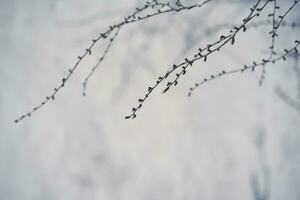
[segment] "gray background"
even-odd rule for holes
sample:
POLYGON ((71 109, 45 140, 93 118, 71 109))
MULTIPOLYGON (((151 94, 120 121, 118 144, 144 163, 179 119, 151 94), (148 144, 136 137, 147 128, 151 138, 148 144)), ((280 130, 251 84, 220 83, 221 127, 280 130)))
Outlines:
MULTIPOLYGON (((178 85, 165 95, 161 95, 162 87, 153 94, 135 120, 123 120, 125 116, 150 84, 171 65, 194 53, 208 41, 215 41, 225 29, 202 38, 196 38, 208 28, 221 23, 239 23, 249 10, 249 0, 242 3, 213 3, 203 8, 181 13, 155 17, 123 28, 102 65, 91 79, 86 97, 81 97, 82 81, 96 61, 104 47, 101 43, 95 49, 93 55, 83 62, 63 90, 57 95, 55 100, 21 123, 14 124, 13 120, 39 103, 60 81, 92 39, 109 26, 121 20, 144 1, 66 0, 0 0, 0 200, 26 200, 129 199, 149 200, 162 199, 226 199, 234 200, 259 198, 253 194, 253 180, 257 180, 259 188, 269 190, 271 199, 300 199, 300 115, 277 96, 273 88, 279 86, 292 95, 296 94, 296 80, 293 75, 292 62, 282 63, 267 68, 267 77, 262 87, 258 86, 261 69, 254 73, 238 74, 221 78, 199 88, 191 98, 187 98, 188 87, 212 73, 241 66, 261 58, 270 43, 267 33, 271 27, 250 30, 238 36, 236 45, 225 47, 223 53, 211 56, 206 64, 197 62, 178 85)), ((281 29, 278 49, 290 47, 299 34, 298 30, 281 29)), ((287 19, 299 22, 299 4, 287 19)), ((291 1, 280 0, 284 9, 291 1)), ((187 4, 192 1, 182 1, 187 4)))

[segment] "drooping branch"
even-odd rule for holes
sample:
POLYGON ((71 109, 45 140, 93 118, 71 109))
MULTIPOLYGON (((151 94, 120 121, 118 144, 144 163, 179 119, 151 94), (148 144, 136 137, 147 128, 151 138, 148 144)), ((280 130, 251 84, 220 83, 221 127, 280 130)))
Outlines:
MULTIPOLYGON (((41 108, 52 100, 55 100, 56 95, 66 84, 70 78, 74 73, 77 69, 79 65, 87 56, 92 54, 92 51, 96 43, 109 37, 115 30, 119 29, 124 26, 130 24, 154 17, 156 16, 165 14, 173 12, 180 12, 186 10, 190 10, 195 8, 199 8, 203 6, 213 0, 206 0, 201 3, 198 3, 186 6, 182 4, 180 0, 175 1, 175 6, 173 6, 169 3, 162 3, 157 0, 153 0, 151 1, 147 1, 142 7, 136 8, 134 12, 126 17, 120 22, 114 25, 110 26, 106 31, 99 34, 99 36, 92 40, 92 42, 89 47, 85 49, 84 53, 83 53, 77 57, 77 60, 73 67, 69 68, 66 76, 61 79, 61 82, 58 87, 54 88, 53 92, 50 93, 39 105, 35 107, 31 110, 14 121, 16 123, 30 116, 35 112, 41 108), (147 14, 143 15, 144 12, 150 10, 154 10, 154 12, 147 14)), ((93 68, 89 77, 93 74, 97 67, 95 69, 93 68)), ((88 83, 86 81, 85 85, 88 83)), ((103 57, 102 61, 105 58, 103 57)))
MULTIPOLYGON (((275 45, 275 39, 277 35, 276 30, 276 10, 281 8, 278 6, 277 5, 277 0, 273 0, 273 12, 268 15, 270 17, 272 17, 272 29, 269 33, 271 36, 271 46, 269 47, 270 49, 270 55, 269 59, 272 59, 273 55, 276 55, 276 52, 274 51, 275 45)), ((265 77, 266 69, 266 68, 264 65, 262 68, 262 73, 259 81, 259 85, 261 86, 265 77)))
POLYGON ((86 94, 87 85, 89 80, 94 73, 100 65, 106 56, 111 47, 113 42, 117 36, 121 28, 120 26, 116 31, 114 35, 109 39, 109 42, 102 55, 98 60, 98 62, 96 64, 91 70, 88 75, 85 79, 83 83, 83 91, 82 95, 85 96, 86 94))
POLYGON ((176 73, 176 77, 171 81, 167 82, 166 88, 163 91, 163 93, 167 92, 172 86, 177 86, 179 78, 186 74, 188 68, 193 65, 194 61, 203 60, 203 62, 206 62, 208 57, 214 53, 220 51, 222 47, 223 47, 227 44, 234 44, 236 36, 241 30, 245 32, 247 30, 246 26, 250 21, 256 17, 258 17, 261 12, 271 0, 268 0, 261 5, 262 0, 258 0, 255 5, 250 8, 250 12, 247 17, 243 18, 241 25, 237 26, 230 30, 229 34, 223 35, 220 36, 220 39, 213 43, 209 44, 203 48, 199 48, 199 50, 191 59, 185 58, 184 61, 178 64, 174 64, 171 70, 169 70, 163 75, 158 77, 155 84, 153 86, 149 86, 147 92, 143 98, 138 99, 138 105, 132 108, 131 113, 124 118, 127 119, 135 119, 137 111, 141 109, 144 103, 149 97, 152 92, 165 80, 169 78, 169 76, 177 71, 177 69, 180 69, 180 72, 176 73))
MULTIPOLYGON (((226 22, 228 23, 222 23, 215 25, 212 27, 205 29, 204 32, 192 39, 195 41, 197 41, 197 43, 201 42, 201 40, 217 33, 224 29, 230 29, 233 27, 238 26, 238 24, 233 24, 226 22)), ((252 22, 247 25, 247 29, 258 28, 270 25, 272 25, 272 20, 266 19, 268 20, 263 20, 256 22, 252 22)), ((289 28, 293 31, 296 28, 300 28, 300 23, 294 21, 292 22, 283 21, 281 24, 281 27, 289 28)), ((194 42, 186 45, 185 45, 184 49, 179 53, 181 55, 186 54, 184 53, 196 45, 195 44, 194 42)), ((278 24, 278 20, 274 22, 278 24)))
MULTIPOLYGON (((262 60, 262 62, 253 62, 253 65, 246 65, 242 68, 234 70, 224 71, 218 74, 213 75, 196 84, 191 89, 189 95, 198 87, 203 84, 210 81, 225 75, 230 74, 247 71, 253 71, 258 67, 262 67, 263 69, 262 75, 260 81, 261 85, 265 77, 265 68, 268 64, 275 63, 281 60, 285 60, 290 57, 291 51, 296 51, 299 44, 299 40, 296 40, 296 46, 289 50, 284 50, 285 53, 278 57, 274 58, 277 54, 275 50, 275 43, 279 28, 285 26, 293 28, 300 27, 299 23, 293 22, 285 22, 284 19, 294 8, 300 0, 294 0, 292 5, 281 15, 278 16, 279 20, 276 20, 276 10, 281 9, 277 4, 277 0, 254 0, 255 4, 251 7, 249 13, 242 21, 240 25, 233 25, 226 23, 216 26, 214 30, 209 30, 202 35, 203 36, 211 31, 217 31, 222 28, 232 28, 227 34, 221 34, 218 40, 203 46, 192 56, 185 58, 182 62, 175 64, 155 81, 153 85, 148 87, 148 89, 144 97, 138 99, 138 105, 132 108, 131 114, 125 117, 127 119, 134 119, 138 110, 142 108, 143 105, 155 89, 165 81, 166 83, 163 93, 167 92, 172 87, 176 86, 178 83, 180 78, 184 76, 194 63, 201 61, 206 62, 209 57, 219 51, 223 50, 223 47, 230 45, 234 45, 236 40, 237 35, 248 30, 250 27, 257 27, 270 24, 272 25, 272 29, 269 33, 271 36, 272 40, 270 48, 270 54, 268 58, 262 60), (268 17, 272 17, 272 21, 268 20, 257 22, 255 23, 253 19, 258 17, 265 8, 271 2, 273 2, 273 10, 268 17)), ((172 12, 176 13, 182 11, 201 7, 209 2, 215 2, 212 0, 207 0, 200 3, 187 6, 182 4, 180 0, 176 0, 175 4, 159 2, 158 0, 153 0, 145 3, 142 7, 136 8, 134 12, 126 17, 120 22, 111 26, 104 32, 94 39, 88 48, 79 56, 77 61, 73 67, 69 68, 67 75, 63 77, 61 82, 58 87, 54 88, 54 91, 49 94, 40 104, 27 113, 15 120, 16 123, 31 115, 46 104, 55 99, 56 94, 63 88, 78 67, 82 60, 86 59, 94 50, 95 44, 101 41, 108 40, 108 43, 103 53, 84 80, 83 85, 83 94, 85 96, 88 82, 105 58, 109 51, 121 28, 127 25, 157 16, 172 12)), ((299 82, 299 89, 300 87, 300 80, 299 82)))
MULTIPOLYGON (((173 6, 169 3, 159 3, 158 1, 148 2, 145 6, 141 8, 136 10, 133 16, 135 16, 132 18, 138 19, 138 21, 160 14, 164 13, 173 12, 179 12, 183 10, 189 10, 194 8, 201 7, 205 4, 212 0, 208 0, 200 4, 195 4, 188 6, 184 6, 180 1, 176 1, 175 6, 176 7, 173 6), (142 13, 147 11, 153 12, 149 14, 144 14, 142 13)), ((88 82, 92 75, 93 75, 104 59, 111 46, 111 42, 105 50, 103 56, 97 60, 102 60, 96 64, 85 79, 83 83, 83 96, 85 96, 88 82)), ((118 29, 120 29, 127 24, 125 23, 118 27, 118 29)), ((128 18, 125 18, 125 21, 128 21, 128 18)))
POLYGON ((265 66, 269 64, 274 64, 279 61, 283 60, 284 61, 288 58, 292 57, 293 53, 298 53, 298 49, 297 49, 300 44, 300 41, 296 40, 295 43, 295 45, 290 49, 289 50, 285 49, 283 50, 284 52, 282 55, 272 59, 262 59, 262 61, 261 62, 257 62, 255 61, 250 65, 244 65, 243 67, 227 71, 223 70, 220 72, 216 74, 214 74, 209 77, 205 78, 201 81, 197 83, 192 87, 190 89, 188 96, 191 96, 194 91, 199 87, 204 84, 211 81, 227 75, 232 74, 247 72, 253 72, 256 68, 265 66))
MULTIPOLYGON (((276 10, 281 8, 278 6, 277 5, 277 1, 275 0, 273 0, 274 4, 274 6, 273 13, 269 14, 269 16, 272 16, 272 30, 270 33, 272 40, 271 46, 269 47, 270 49, 270 55, 268 59, 272 59, 273 56, 276 55, 275 48, 276 37, 278 37, 278 31, 284 19, 293 9, 297 4, 300 1, 298 0, 294 0, 293 4, 285 11, 283 15, 279 15, 279 21, 280 22, 276 23, 276 10)), ((262 85, 264 78, 265 80, 266 67, 264 66, 263 68, 261 77, 259 81, 259 85, 262 85)))

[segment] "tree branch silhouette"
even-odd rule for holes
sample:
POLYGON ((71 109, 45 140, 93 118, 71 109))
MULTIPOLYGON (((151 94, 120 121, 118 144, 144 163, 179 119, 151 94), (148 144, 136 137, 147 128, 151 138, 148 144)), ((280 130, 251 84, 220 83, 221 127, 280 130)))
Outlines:
MULTIPOLYGON (((212 33, 225 28, 231 29, 229 31, 220 35, 219 39, 213 42, 201 46, 196 53, 191 56, 184 58, 181 62, 174 64, 163 74, 157 78, 153 84, 149 86, 144 96, 138 99, 138 104, 132 108, 130 114, 125 117, 127 119, 134 119, 138 112, 149 98, 152 92, 156 90, 163 82, 167 82, 163 90, 163 94, 169 91, 171 87, 175 87, 181 79, 196 62, 206 62, 209 57, 217 52, 222 51, 225 46, 235 45, 237 37, 240 33, 245 32, 250 28, 255 28, 267 25, 271 25, 271 31, 268 33, 271 37, 271 46, 269 46, 269 56, 259 61, 255 61, 250 65, 243 65, 243 67, 226 71, 224 70, 216 74, 214 74, 195 84, 190 90, 188 94, 189 96, 200 86, 208 82, 227 75, 249 71, 253 71, 257 68, 262 67, 262 73, 259 82, 261 86, 265 78, 266 70, 266 66, 275 63, 279 61, 283 61, 290 58, 292 53, 298 52, 299 40, 295 40, 295 45, 288 49, 284 49, 282 55, 275 57, 277 53, 275 50, 276 38, 278 38, 278 30, 282 27, 288 27, 293 30, 300 27, 300 24, 296 22, 285 21, 286 16, 294 9, 300 0, 293 0, 291 5, 284 11, 282 15, 277 15, 280 8, 278 5, 278 0, 254 0, 249 12, 244 18, 241 18, 241 23, 237 24, 224 23, 207 30, 203 34, 196 38, 198 40, 212 33), (266 17, 272 17, 272 20, 263 20, 255 22, 254 20, 260 16, 267 6, 273 3, 272 11, 266 17)), ((74 65, 67 70, 67 75, 62 78, 60 83, 40 104, 13 121, 16 123, 31 116, 35 112, 44 106, 52 100, 55 100, 56 94, 63 88, 79 66, 82 61, 91 55, 96 44, 107 39, 108 43, 101 56, 83 81, 83 96, 86 95, 87 86, 89 81, 101 64, 109 52, 114 41, 123 27, 133 23, 139 22, 153 17, 163 15, 169 13, 175 13, 183 11, 188 11, 196 8, 200 8, 210 2, 218 3, 218 0, 206 0, 199 3, 188 5, 184 5, 180 0, 176 0, 174 4, 169 2, 161 2, 157 0, 147 1, 143 6, 136 8, 133 12, 118 23, 113 25, 93 39, 91 43, 77 59, 74 65)), ((294 69, 298 80, 298 96, 300 100, 300 71, 298 66, 294 69)), ((227 0, 226 3, 241 3, 241 1, 233 1, 227 0)), ((278 92, 283 96, 283 92, 278 92)))
POLYGON ((297 49, 300 44, 300 41, 296 40, 295 42, 295 46, 288 50, 286 49, 282 50, 285 52, 280 56, 272 59, 262 59, 262 61, 260 62, 253 61, 253 64, 249 65, 245 65, 242 67, 237 69, 231 70, 226 71, 224 70, 216 74, 211 75, 210 77, 204 78, 204 80, 195 84, 194 87, 191 87, 188 96, 191 96, 194 91, 200 86, 210 81, 217 79, 226 75, 238 73, 242 73, 247 71, 254 72, 256 68, 265 66, 268 64, 274 64, 279 61, 285 61, 289 55, 293 54, 294 52, 298 52, 298 50, 297 49))
MULTIPOLYGON (((94 39, 92 39, 92 43, 89 47, 85 49, 84 53, 78 56, 78 59, 74 66, 69 69, 67 75, 63 77, 61 82, 59 86, 55 88, 53 92, 46 96, 45 100, 31 110, 14 121, 16 123, 22 120, 31 116, 35 112, 41 108, 52 100, 55 100, 56 95, 65 85, 78 67, 82 60, 84 60, 87 56, 92 54, 92 50, 96 43, 107 38, 112 34, 114 30, 119 29, 124 26, 160 15, 169 13, 174 12, 180 12, 186 10, 190 10, 196 8, 200 8, 212 0, 206 0, 201 3, 198 3, 186 6, 182 4, 180 0, 175 1, 175 6, 173 6, 169 3, 162 3, 157 0, 153 0, 151 1, 147 1, 142 7, 136 8, 134 12, 126 17, 120 22, 116 24, 111 26, 104 32, 100 33, 100 35, 94 39), (144 15, 140 15, 140 14, 150 9, 155 11, 151 13, 144 15)), ((93 68, 90 74, 86 79, 84 86, 86 86, 88 80, 93 73, 94 73, 98 66, 93 68)), ((103 60, 106 54, 106 52, 102 59, 103 60)), ((85 94, 85 92, 82 93, 85 94)))
POLYGON ((246 26, 248 22, 249 22, 256 17, 258 17, 260 13, 266 6, 271 0, 268 0, 261 5, 262 0, 258 0, 255 5, 250 8, 250 12, 247 17, 242 20, 242 24, 233 28, 233 29, 229 31, 229 34, 219 36, 221 38, 215 42, 209 44, 205 47, 199 48, 199 50, 191 59, 185 58, 184 61, 178 64, 174 64, 171 70, 169 70, 163 75, 158 77, 157 81, 153 86, 149 86, 147 92, 144 97, 138 99, 138 105, 132 108, 132 113, 124 117, 127 119, 135 119, 137 111, 141 109, 144 103, 149 97, 149 96, 164 80, 168 79, 170 75, 177 71, 177 69, 181 69, 180 72, 176 73, 176 77, 172 80, 168 82, 163 92, 164 93, 168 91, 172 86, 177 86, 179 78, 186 74, 188 68, 193 65, 194 61, 203 60, 203 62, 206 62, 208 57, 214 53, 221 50, 222 47, 229 43, 232 45, 235 43, 235 37, 242 29, 244 33, 247 29, 246 26))

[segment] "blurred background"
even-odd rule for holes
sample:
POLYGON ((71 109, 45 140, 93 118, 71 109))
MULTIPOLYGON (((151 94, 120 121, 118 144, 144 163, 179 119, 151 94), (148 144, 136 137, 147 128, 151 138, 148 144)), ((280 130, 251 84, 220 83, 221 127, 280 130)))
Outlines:
MULTIPOLYGON (((297 79, 294 59, 266 67, 266 78, 262 86, 258 84, 261 73, 261 68, 252 73, 228 75, 200 87, 191 97, 187 97, 188 89, 203 78, 224 69, 238 68, 267 56, 271 40, 267 33, 271 30, 271 25, 255 27, 237 36, 235 45, 224 48, 221 52, 211 56, 206 63, 197 62, 180 81, 177 87, 162 95, 163 87, 158 88, 144 105, 135 120, 124 120, 124 116, 129 114, 137 99, 143 96, 149 85, 174 64, 195 53, 199 47, 205 47, 208 42, 216 41, 222 33, 228 33, 229 27, 221 25, 240 23, 255 1, 214 1, 201 8, 158 16, 123 27, 102 64, 89 81, 86 97, 82 97, 82 82, 103 52, 106 44, 101 42, 95 46, 93 54, 84 60, 54 101, 49 103, 29 118, 17 124, 12 122, 18 117, 40 103, 61 81, 78 56, 89 46, 93 38, 134 11, 135 7, 143 5, 145 1, 127 0, 120 1, 88 0, 0 0, 0 200, 59 200, 100 199, 113 200, 200 199, 249 200, 284 199, 295 200, 300 198, 300 97, 297 101, 297 79), (278 93, 278 88, 295 101, 292 105, 278 93)), ((299 35, 299 28, 282 27, 279 31, 280 36, 276 44, 276 49, 290 48, 299 35)), ((300 8, 298 4, 287 18, 287 22, 300 22, 300 8)), ((279 0, 280 14, 291 5, 292 1, 279 0)), ((183 4, 188 5, 197 1, 182 0, 183 4)), ((264 13, 265 17, 273 7, 269 6, 264 13)), ((267 18, 262 16, 254 21, 259 22, 267 18)))

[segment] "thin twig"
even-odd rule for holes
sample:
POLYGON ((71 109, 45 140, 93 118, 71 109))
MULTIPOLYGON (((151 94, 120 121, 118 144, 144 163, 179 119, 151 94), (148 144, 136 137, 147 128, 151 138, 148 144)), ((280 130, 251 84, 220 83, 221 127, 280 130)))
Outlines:
MULTIPOLYGON (((278 33, 277 33, 284 19, 297 4, 300 1, 298 0, 294 0, 293 4, 285 11, 283 15, 279 15, 279 21, 276 25, 276 19, 275 21, 276 14, 276 10, 281 8, 278 6, 277 5, 276 0, 272 0, 274 1, 274 8, 273 13, 269 14, 269 16, 272 16, 273 20, 272 27, 272 31, 270 32, 272 39, 272 43, 270 47, 270 55, 268 59, 272 59, 273 56, 277 54, 276 53, 274 50, 275 46, 275 42, 277 36, 278 38, 278 33)), ((261 86, 263 82, 264 78, 265 80, 266 67, 263 67, 262 73, 259 81, 259 85, 261 86)))
POLYGON ((16 123, 22 120, 31 116, 35 112, 45 105, 51 101, 49 100, 54 100, 57 93, 63 88, 80 64, 87 56, 92 54, 92 50, 96 43, 102 39, 106 39, 115 29, 121 29, 119 28, 125 25, 137 22, 163 14, 174 12, 178 12, 186 10, 190 10, 195 8, 199 8, 203 6, 213 0, 206 0, 201 3, 193 4, 194 5, 185 6, 178 0, 176 2, 176 7, 172 7, 170 3, 162 3, 157 0, 153 0, 151 1, 147 1, 145 5, 141 7, 136 9, 132 14, 127 16, 120 22, 116 24, 111 26, 104 32, 94 39, 92 39, 92 42, 89 47, 85 49, 84 53, 77 57, 78 59, 74 66, 69 69, 67 75, 61 79, 61 84, 57 87, 53 89, 55 90, 49 94, 51 95, 46 96, 45 100, 31 110, 14 121, 16 123), (145 11, 149 8, 153 9, 154 8, 161 7, 161 9, 157 9, 154 13, 143 15, 140 16, 139 14, 145 11))
POLYGON ((296 40, 295 42, 295 46, 288 50, 286 49, 284 49, 284 53, 280 56, 272 59, 266 60, 268 59, 262 59, 261 63, 260 61, 259 63, 254 61, 253 64, 249 65, 244 65, 243 67, 236 69, 227 71, 223 70, 220 72, 216 74, 214 74, 209 77, 205 78, 201 81, 197 83, 192 87, 190 89, 188 96, 191 96, 194 91, 199 87, 204 84, 213 80, 215 80, 226 75, 238 73, 242 73, 246 71, 250 71, 253 72, 256 68, 266 66, 264 65, 270 64, 274 64, 279 61, 281 60, 285 60, 284 61, 291 55, 295 52, 297 53, 298 51, 297 49, 300 44, 300 41, 296 40))
POLYGON ((262 0, 258 0, 253 7, 250 8, 250 12, 247 17, 243 19, 241 25, 233 28, 227 35, 221 35, 219 40, 213 43, 209 44, 204 48, 199 48, 199 52, 194 55, 191 59, 185 58, 185 60, 179 64, 174 64, 172 69, 167 71, 164 76, 159 76, 156 82, 153 86, 148 87, 147 92, 143 98, 138 99, 138 105, 132 108, 131 113, 124 118, 127 119, 134 119, 138 110, 141 109, 144 103, 149 97, 149 96, 156 88, 159 85, 178 69, 182 70, 178 73, 176 73, 176 77, 173 81, 169 81, 166 86, 166 87, 163 91, 163 93, 167 92, 171 86, 177 86, 178 80, 181 76, 185 75, 188 67, 193 65, 194 62, 203 59, 204 63, 210 55, 220 50, 224 46, 229 43, 234 44, 235 42, 235 37, 241 30, 246 31, 246 24, 259 15, 259 14, 266 6, 271 0, 267 0, 260 8, 259 6, 262 0))

